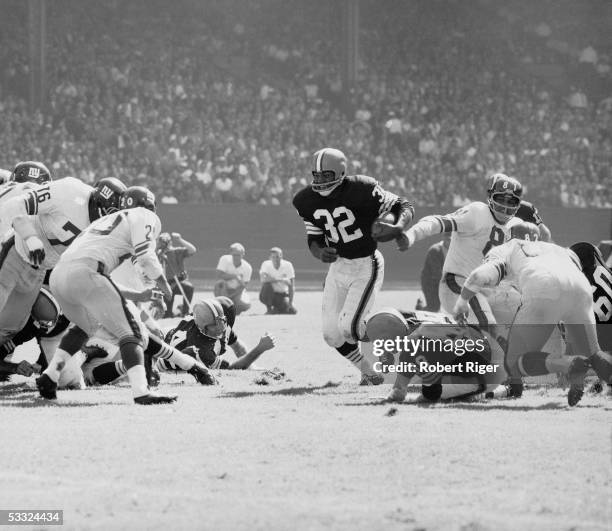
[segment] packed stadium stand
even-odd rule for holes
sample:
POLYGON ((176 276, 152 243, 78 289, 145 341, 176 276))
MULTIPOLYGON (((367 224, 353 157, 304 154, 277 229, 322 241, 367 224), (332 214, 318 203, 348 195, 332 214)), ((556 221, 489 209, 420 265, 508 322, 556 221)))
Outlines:
POLYGON ((33 112, 27 102, 28 82, 27 2, 1 0, 3 11, 11 15, 0 19, 0 144, 0 167, 11 167, 19 158, 43 159, 58 176, 74 175, 88 182, 114 175, 131 184, 146 184, 165 202, 246 202, 271 205, 288 204, 295 191, 308 182, 310 154, 322 145, 334 145, 348 154, 352 171, 376 176, 387 188, 414 199, 417 206, 454 207, 482 197, 485 174, 500 169, 523 180, 528 198, 541 206, 612 207, 612 110, 610 62, 610 3, 590 0, 577 21, 569 9, 557 9, 559 2, 500 1, 448 2, 419 0, 408 3, 398 0, 361 2, 360 57, 355 85, 343 88, 341 72, 342 28, 341 3, 313 0, 101 1, 57 0, 47 4, 46 106, 33 112))

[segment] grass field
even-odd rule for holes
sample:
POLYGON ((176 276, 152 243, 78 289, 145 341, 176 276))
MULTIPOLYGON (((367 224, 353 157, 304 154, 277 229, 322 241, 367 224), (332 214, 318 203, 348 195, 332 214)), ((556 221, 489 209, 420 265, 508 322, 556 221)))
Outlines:
MULTIPOLYGON (((296 296, 297 316, 266 316, 258 302, 247 316, 240 316, 234 329, 251 346, 266 329, 278 337, 278 348, 262 355, 258 368, 280 368, 287 374, 281 379, 266 378, 268 385, 257 385, 263 374, 256 370, 220 373, 221 386, 210 388, 199 387, 190 376, 163 375, 161 389, 179 393, 179 400, 174 406, 135 407, 128 386, 61 392, 56 403, 41 401, 28 383, 0 384, 0 443, 5 457, 0 476, 0 509, 64 509, 64 529, 137 529, 160 530, 201 529, 329 529, 366 530, 610 529, 612 525, 611 422, 612 400, 601 396, 585 396, 577 408, 569 408, 562 389, 532 389, 519 401, 484 401, 428 406, 414 402, 417 395, 410 395, 404 404, 392 407, 380 402, 390 386, 358 387, 359 374, 324 344, 320 334, 320 293, 310 292, 296 296)), ((377 305, 414 306, 416 292, 383 291, 377 305)))

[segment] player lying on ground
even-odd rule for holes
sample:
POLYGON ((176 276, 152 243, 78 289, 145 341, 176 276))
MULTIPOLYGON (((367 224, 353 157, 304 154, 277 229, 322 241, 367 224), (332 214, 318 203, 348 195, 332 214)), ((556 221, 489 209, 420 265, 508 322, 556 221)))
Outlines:
MULTIPOLYGON (((238 338, 233 329, 236 315, 234 305, 230 298, 221 296, 194 303, 194 314, 186 317, 174 328, 167 332, 161 353, 159 349, 160 339, 150 336, 149 345, 145 350, 145 355, 154 357, 154 367, 158 372, 194 371, 189 367, 198 366, 202 363, 213 369, 246 369, 266 351, 275 347, 275 338, 266 333, 252 350, 247 352, 247 347, 238 338), (230 362, 221 358, 228 344, 237 356, 236 360, 230 362), (170 350, 172 355, 167 355, 170 350)), ((87 358, 83 366, 85 381, 91 385, 101 385, 116 382, 125 375, 125 368, 116 351, 108 342, 97 339, 92 341, 84 351, 87 358)))
POLYGON ((155 280, 160 290, 168 295, 171 291, 155 252, 156 240, 161 230, 161 223, 155 212, 155 198, 150 191, 142 187, 131 187, 121 195, 121 210, 96 221, 86 228, 61 257, 51 275, 50 286, 64 313, 72 324, 63 338, 49 366, 36 381, 41 396, 50 399, 56 398, 56 390, 61 371, 72 356, 79 351, 89 338, 104 330, 119 346, 133 392, 135 402, 139 404, 152 404, 167 403, 176 400, 176 396, 159 395, 149 392, 144 364, 143 343, 140 326, 127 309, 125 299, 108 275, 124 260, 134 255, 149 277, 155 280))
MULTIPOLYGON (((92 386, 116 383, 125 379, 127 375, 127 370, 121 355, 120 349, 108 334, 102 331, 94 337, 88 340, 87 344, 69 360, 61 372, 57 388, 82 388, 86 385, 92 386)), ((203 385, 213 385, 217 382, 205 365, 192 356, 181 352, 166 343, 159 335, 159 327, 142 308, 137 308, 132 301, 128 300, 125 306, 139 326, 143 341, 143 349, 147 371, 147 379, 149 386, 156 386, 159 382, 159 374, 153 369, 153 365, 156 361, 163 360, 170 362, 178 368, 194 376, 197 382, 203 385)))
MULTIPOLYGON (((211 299, 207 299, 196 302, 193 308, 193 314, 184 319, 166 334, 166 341, 173 346, 183 352, 198 358, 208 367, 214 369, 247 369, 265 352, 275 347, 276 338, 266 332, 260 339, 257 345, 249 351, 246 346, 238 337, 234 329, 236 315, 235 306, 232 300, 224 296, 220 296, 211 299), (237 359, 230 361, 222 358, 228 346, 232 349, 237 359)), ((177 369, 170 360, 160 360, 156 365, 160 371, 177 369)))
POLYGON ((485 263, 472 270, 465 282, 452 314, 457 319, 465 318, 469 307, 469 301, 485 287, 493 287, 506 277, 517 287, 521 295, 521 303, 517 310, 510 329, 506 354, 506 365, 515 397, 522 394, 522 376, 536 376, 554 373, 566 374, 570 383, 568 402, 570 406, 577 404, 583 395, 584 377, 590 365, 602 380, 608 382, 611 374, 607 356, 601 351, 597 338, 591 286, 581 271, 576 255, 568 249, 546 242, 514 239, 489 251, 485 263), (551 353, 542 352, 542 348, 561 321, 564 327, 566 340, 574 356, 564 356, 560 358, 551 353))
POLYGON ((376 354, 380 355, 379 363, 374 365, 377 370, 396 374, 394 386, 388 397, 390 401, 400 402, 405 399, 409 383, 419 376, 422 385, 422 395, 426 400, 435 401, 442 399, 461 399, 483 393, 493 393, 507 377, 503 362, 503 349, 491 334, 475 325, 460 325, 442 313, 419 311, 404 311, 394 308, 383 308, 369 316, 365 329, 376 354))
POLYGON ((379 242, 403 237, 403 231, 413 219, 414 210, 410 202, 386 190, 372 177, 361 175, 347 175, 347 159, 342 151, 331 148, 324 148, 313 154, 312 183, 297 193, 293 200, 293 204, 305 225, 308 247, 312 255, 323 262, 330 265, 325 281, 322 304, 323 338, 328 345, 336 350, 362 372, 361 384, 365 385, 382 383, 382 378, 369 367, 359 347, 359 341, 364 338, 366 318, 382 285, 384 274, 384 259, 377 247, 379 242), (390 213, 394 221, 383 221, 381 217, 390 213))

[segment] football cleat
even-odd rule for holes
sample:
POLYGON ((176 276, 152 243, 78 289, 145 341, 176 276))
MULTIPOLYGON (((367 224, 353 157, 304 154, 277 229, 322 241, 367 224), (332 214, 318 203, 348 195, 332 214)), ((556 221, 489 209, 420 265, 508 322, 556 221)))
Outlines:
POLYGON ((196 381, 202 385, 215 385, 218 383, 216 379, 206 366, 200 363, 201 362, 196 362, 194 366, 190 370, 186 371, 193 376, 196 380, 196 381))
POLYGON ((138 397, 134 397, 135 404, 144 405, 167 404, 175 402, 177 399, 177 395, 168 395, 170 396, 163 395, 159 395, 155 393, 150 393, 138 397))
POLYGON ((384 376, 380 374, 376 374, 363 374, 360 381, 359 386, 373 386, 380 385, 384 383, 384 376))
POLYGON ((441 380, 431 385, 422 385, 422 389, 421 391, 424 398, 429 401, 434 402, 440 400, 442 393, 442 385, 441 380))
POLYGON ((521 398, 523 393, 524 387, 523 381, 519 378, 515 378, 510 380, 507 386, 508 392, 508 398, 521 398))
POLYGON ((43 373, 40 377, 36 378, 36 385, 38 390, 41 397, 46 399, 53 400, 57 398, 57 383, 52 380, 48 375, 43 373))
POLYGON ((403 388, 393 387, 386 399, 387 401, 400 403, 404 401, 407 395, 407 388, 403 388))
POLYGON ((612 384, 612 356, 610 353, 603 351, 599 351, 588 359, 589 363, 599 378, 604 382, 608 384, 612 384))
POLYGON ((567 397, 569 406, 576 406, 581 399, 584 393, 584 378, 590 366, 584 357, 576 356, 572 361, 569 367, 567 375, 570 386, 567 397))

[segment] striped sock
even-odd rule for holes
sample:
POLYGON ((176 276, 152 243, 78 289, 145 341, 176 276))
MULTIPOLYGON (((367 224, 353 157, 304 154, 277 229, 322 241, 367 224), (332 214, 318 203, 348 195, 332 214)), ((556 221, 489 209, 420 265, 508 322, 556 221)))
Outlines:
POLYGON ((361 362, 363 359, 363 355, 360 350, 358 344, 353 344, 346 342, 344 344, 336 349, 343 357, 349 361, 359 369, 361 369, 361 362))

